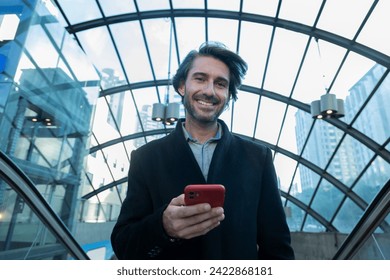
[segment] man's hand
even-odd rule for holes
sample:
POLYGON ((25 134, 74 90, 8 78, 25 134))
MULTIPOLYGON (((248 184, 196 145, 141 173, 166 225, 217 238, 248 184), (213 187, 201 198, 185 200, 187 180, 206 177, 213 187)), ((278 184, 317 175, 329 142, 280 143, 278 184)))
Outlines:
POLYGON ((189 239, 206 234, 208 232, 218 226, 224 218, 224 211, 222 207, 211 208, 211 207, 208 203, 204 203, 190 206, 184 206, 184 194, 180 195, 180 196, 173 198, 163 214, 163 225, 167 235, 174 238, 189 239))

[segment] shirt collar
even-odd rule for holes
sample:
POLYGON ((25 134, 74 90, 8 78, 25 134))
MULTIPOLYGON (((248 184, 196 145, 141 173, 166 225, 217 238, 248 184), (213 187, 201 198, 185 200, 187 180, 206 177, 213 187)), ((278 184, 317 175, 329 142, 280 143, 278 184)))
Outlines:
MULTIPOLYGON (((187 141, 188 142, 190 141, 195 143, 199 141, 198 140, 192 137, 188 131, 186 130, 185 126, 185 122, 182 122, 182 127, 185 138, 187 141)), ((218 128, 216 135, 205 142, 206 143, 220 140, 222 136, 222 128, 220 124, 218 123, 217 122, 218 128)))

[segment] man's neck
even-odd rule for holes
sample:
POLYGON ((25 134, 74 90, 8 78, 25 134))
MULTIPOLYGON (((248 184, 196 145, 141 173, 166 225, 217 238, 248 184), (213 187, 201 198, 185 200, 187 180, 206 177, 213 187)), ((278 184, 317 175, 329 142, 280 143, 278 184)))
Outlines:
POLYGON ((186 119, 185 123, 185 127, 188 133, 190 134, 192 138, 197 139, 200 143, 204 143, 211 138, 213 138, 217 133, 218 129, 218 125, 217 121, 208 123, 203 123, 195 122, 190 119, 186 119))

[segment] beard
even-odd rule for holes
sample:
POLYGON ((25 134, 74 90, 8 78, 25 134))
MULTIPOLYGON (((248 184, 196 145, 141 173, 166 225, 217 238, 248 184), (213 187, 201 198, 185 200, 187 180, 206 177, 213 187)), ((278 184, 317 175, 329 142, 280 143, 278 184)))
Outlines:
POLYGON ((201 123, 211 123, 216 122, 218 118, 227 107, 228 100, 220 107, 216 110, 213 109, 208 112, 201 110, 195 106, 197 96, 201 95, 200 99, 206 102, 210 102, 215 104, 220 105, 221 101, 213 96, 211 97, 203 94, 199 94, 191 97, 192 99, 189 98, 189 94, 185 93, 183 99, 183 104, 186 110, 187 117, 191 117, 192 119, 197 121, 201 123))

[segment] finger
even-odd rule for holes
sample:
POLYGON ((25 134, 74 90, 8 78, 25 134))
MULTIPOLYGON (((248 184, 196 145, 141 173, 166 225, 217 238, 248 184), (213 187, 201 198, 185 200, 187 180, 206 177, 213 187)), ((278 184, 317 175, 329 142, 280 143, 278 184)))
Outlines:
POLYGON ((217 218, 224 214, 224 211, 222 207, 214 208, 213 209, 207 204, 205 204, 203 208, 199 205, 193 209, 189 207, 183 207, 187 209, 181 209, 182 212, 186 212, 184 213, 189 215, 185 217, 186 227, 190 226, 195 225, 210 219, 217 218), (194 210, 196 214, 192 214, 194 210))
POLYGON ((178 232, 178 235, 182 237, 180 238, 186 239, 195 238, 193 237, 201 236, 206 234, 213 229, 219 226, 224 217, 223 213, 222 215, 206 220, 202 222, 185 228, 181 231, 178 232))
POLYGON ((197 208, 201 208, 202 205, 192 206, 186 207, 168 206, 167 210, 163 213, 163 224, 166 232, 171 234, 170 236, 180 237, 181 238, 195 230, 197 225, 201 224, 199 230, 203 232, 206 228, 210 227, 213 219, 218 222, 224 219, 223 211, 224 211, 222 207, 215 208, 211 209, 209 205, 205 204, 205 208, 210 210, 206 212, 201 212, 197 211, 193 216, 193 211, 196 211, 197 208), (186 212, 187 214, 179 213, 181 212, 186 212), (188 212, 192 215, 187 216, 188 212), (201 223, 208 221, 204 224, 201 223))
POLYGON ((203 203, 194 205, 188 206, 181 207, 178 211, 183 218, 201 214, 204 213, 208 213, 212 209, 210 205, 207 203, 203 203))

